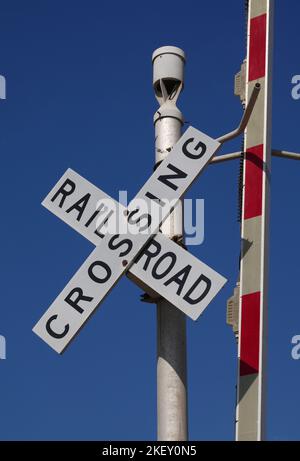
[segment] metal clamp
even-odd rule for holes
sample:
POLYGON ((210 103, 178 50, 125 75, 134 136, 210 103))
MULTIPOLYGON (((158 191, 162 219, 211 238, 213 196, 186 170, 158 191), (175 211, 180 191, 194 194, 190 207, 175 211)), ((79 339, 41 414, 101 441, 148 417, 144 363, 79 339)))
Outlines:
POLYGON ((245 110, 242 118, 238 127, 233 131, 222 136, 216 139, 221 143, 223 143, 235 138, 241 134, 242 133, 243 133, 248 123, 252 113, 258 97, 261 87, 260 83, 256 83, 254 87, 250 98, 247 106, 245 110))

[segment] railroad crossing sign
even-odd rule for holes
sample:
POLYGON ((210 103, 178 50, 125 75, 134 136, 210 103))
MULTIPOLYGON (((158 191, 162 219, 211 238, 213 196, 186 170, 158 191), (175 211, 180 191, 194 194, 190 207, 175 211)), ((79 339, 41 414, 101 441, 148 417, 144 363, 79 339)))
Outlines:
POLYGON ((172 211, 181 197, 210 161, 220 146, 219 142, 190 126, 176 144, 169 155, 154 172, 127 208, 118 203, 69 168, 45 199, 43 205, 97 246, 32 330, 57 352, 62 353, 84 324, 126 271, 158 293, 193 319, 196 319, 225 284, 226 279, 159 232, 159 228, 172 211), (111 222, 117 230, 113 233, 109 232, 111 222))

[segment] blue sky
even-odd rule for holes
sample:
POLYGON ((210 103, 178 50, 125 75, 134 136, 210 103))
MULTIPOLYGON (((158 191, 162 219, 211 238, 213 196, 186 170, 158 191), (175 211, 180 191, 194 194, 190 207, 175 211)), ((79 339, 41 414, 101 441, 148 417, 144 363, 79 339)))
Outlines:
MULTIPOLYGON (((59 356, 31 332, 33 326, 92 250, 90 243, 42 207, 40 203, 69 166, 116 199, 119 190, 127 189, 131 199, 151 173, 154 159, 154 135, 152 118, 157 106, 152 87, 151 54, 156 47, 172 44, 183 48, 187 55, 185 90, 178 103, 188 123, 214 137, 234 129, 241 115, 240 101, 233 94, 233 78, 245 55, 244 1, 186 2, 161 3, 129 1, 2 1, 0 5, 0 72, 7 80, 7 99, 0 101, 0 146, 2 159, 1 210, 2 225, 0 334, 7 339, 7 359, 0 361, 0 440, 66 439, 71 440, 156 440, 156 315, 154 306, 139 302, 140 290, 124 277, 63 356, 59 356)), ((189 434, 192 440, 233 440, 236 373, 236 347, 232 331, 225 323, 227 298, 231 295, 238 274, 239 232, 237 201, 238 161, 209 167, 188 193, 189 198, 205 198, 205 241, 201 246, 189 248, 191 252, 230 280, 198 322, 188 321, 189 434)), ((268 439, 273 440, 300 440, 299 408, 300 362, 291 358, 291 337, 300 333, 299 272, 299 242, 300 220, 298 203, 300 163, 276 158, 272 162, 272 181, 268 385, 268 439)), ((298 0, 276 0, 273 102, 273 148, 300 152, 299 125, 300 102, 291 98, 291 77, 299 73, 299 25, 300 5, 298 0)), ((237 140, 223 147, 223 153, 240 149, 241 140, 237 140)))

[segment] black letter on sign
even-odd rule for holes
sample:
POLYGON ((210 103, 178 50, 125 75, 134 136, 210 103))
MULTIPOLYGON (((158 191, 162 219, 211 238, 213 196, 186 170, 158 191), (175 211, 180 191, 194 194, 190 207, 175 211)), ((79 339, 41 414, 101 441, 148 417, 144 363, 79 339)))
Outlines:
POLYGON ((144 195, 147 197, 151 200, 155 201, 157 203, 161 206, 165 206, 165 202, 161 199, 157 197, 150 192, 148 192, 144 195))
MULTIPOLYGON (((114 212, 115 211, 111 210, 110 211, 106 217, 104 219, 98 226, 94 232, 95 234, 101 238, 102 238, 106 235, 102 233, 101 234, 100 230, 107 222, 110 217, 110 216, 114 214, 114 212)), ((98 219, 97 222, 96 224, 98 224, 98 219)))
POLYGON ((140 216, 135 220, 132 219, 132 218, 139 210, 139 208, 136 209, 130 212, 127 219, 129 224, 139 224, 139 232, 140 232, 146 229, 151 225, 152 219, 151 215, 145 213, 140 216), (144 227, 141 227, 139 223, 143 218, 147 218, 147 224, 144 225, 144 227))
POLYGON ((174 266, 176 262, 177 258, 175 254, 171 252, 167 252, 160 257, 155 264, 152 269, 152 276, 156 279, 161 279, 165 277, 172 269, 174 266), (164 259, 168 258, 169 257, 171 258, 170 265, 160 274, 157 273, 157 269, 159 265, 164 259))
POLYGON ((187 278, 190 272, 192 266, 188 265, 186 266, 174 275, 168 280, 163 284, 167 287, 170 283, 174 282, 178 284, 177 292, 177 295, 180 295, 181 293, 187 278))
POLYGON ((67 324, 65 325, 64 330, 62 333, 58 333, 53 330, 52 331, 51 324, 58 316, 57 314, 52 316, 48 319, 48 320, 46 324, 46 330, 50 336, 51 336, 57 339, 61 339, 62 338, 68 333, 69 329, 69 325, 67 324))
POLYGON ((151 258, 155 257, 159 254, 161 250, 161 246, 158 242, 153 239, 149 241, 148 241, 144 248, 143 248, 141 252, 136 258, 134 262, 135 262, 136 265, 145 254, 146 256, 146 260, 142 269, 146 271, 149 265, 151 258), (155 248, 155 252, 151 253, 152 252, 148 249, 152 246, 156 247, 155 248))
POLYGON ((92 215, 87 222, 86 221, 85 227, 88 227, 95 218, 100 212, 103 209, 104 205, 102 202, 97 210, 96 208, 96 210, 92 215))
POLYGON ((51 199, 52 202, 54 202, 57 197, 58 197, 61 193, 62 197, 58 206, 59 206, 61 209, 67 196, 72 194, 74 191, 76 187, 75 183, 72 181, 68 179, 66 179, 66 180, 63 184, 51 199), (65 189, 67 185, 71 187, 71 189, 67 190, 65 189))
POLYGON ((66 213, 69 213, 73 210, 77 210, 78 212, 77 221, 81 221, 80 220, 85 209, 92 194, 88 193, 80 199, 71 206, 71 207, 66 210, 66 213))
POLYGON ((112 273, 110 268, 105 262, 101 261, 94 261, 90 266, 88 270, 88 273, 90 277, 94 282, 99 283, 104 283, 108 281, 111 276, 112 273), (95 266, 99 266, 106 270, 106 275, 102 278, 97 277, 93 272, 93 269, 95 266))
POLYGON ((182 148, 182 152, 189 158, 194 159, 198 159, 202 157, 205 153, 207 148, 205 144, 203 142, 199 141, 199 142, 194 149, 194 151, 198 151, 200 147, 201 149, 201 150, 198 154, 194 154, 190 153, 187 149, 187 145, 194 141, 194 138, 190 138, 183 144, 182 148))
POLYGON ((203 300, 204 298, 208 293, 211 287, 211 280, 202 274, 195 282, 185 295, 183 299, 189 303, 189 304, 194 305, 203 300), (202 281, 207 284, 203 292, 198 298, 194 299, 193 300, 190 296, 195 289, 201 282, 202 281))
POLYGON ((83 295, 83 291, 80 287, 76 287, 69 293, 65 299, 66 302, 77 311, 81 314, 84 312, 84 309, 78 305, 79 301, 87 301, 89 302, 93 300, 93 297, 85 296, 83 295), (75 292, 76 294, 77 292, 77 296, 75 300, 72 300, 71 298, 75 292))
POLYGON ((115 244, 113 244, 114 241, 120 237, 120 236, 121 235, 117 234, 111 238, 108 244, 108 247, 112 250, 114 250, 118 248, 123 245, 127 245, 127 249, 124 250, 120 252, 119 256, 122 257, 127 255, 131 251, 133 244, 131 240, 129 239, 124 239, 119 242, 115 244))
POLYGON ((173 174, 162 175, 158 177, 158 181, 162 182, 164 184, 172 189, 176 191, 178 188, 179 187, 168 180, 172 178, 175 179, 183 179, 187 177, 187 174, 175 166, 171 164, 168 164, 167 167, 175 173, 175 175, 173 174))

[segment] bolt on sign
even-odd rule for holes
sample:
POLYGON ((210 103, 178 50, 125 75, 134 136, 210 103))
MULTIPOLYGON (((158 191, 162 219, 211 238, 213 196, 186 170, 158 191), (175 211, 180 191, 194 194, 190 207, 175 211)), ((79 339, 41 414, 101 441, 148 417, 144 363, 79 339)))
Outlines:
POLYGON ((159 232, 159 228, 175 207, 178 201, 208 164, 220 146, 219 142, 190 126, 176 144, 169 155, 154 172, 127 208, 116 202, 99 189, 70 169, 63 176, 44 200, 43 205, 97 246, 35 326, 33 331, 58 353, 62 353, 91 315, 127 271, 134 277, 159 294, 194 320, 198 317, 225 284, 226 279, 159 232), (113 221, 115 233, 107 231, 113 221))

